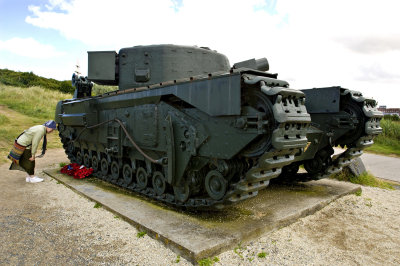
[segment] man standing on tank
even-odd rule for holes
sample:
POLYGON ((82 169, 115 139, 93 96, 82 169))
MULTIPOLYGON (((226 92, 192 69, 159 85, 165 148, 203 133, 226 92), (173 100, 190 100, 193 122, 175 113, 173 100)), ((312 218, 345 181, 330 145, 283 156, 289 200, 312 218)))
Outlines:
POLYGON ((26 182, 33 183, 43 182, 43 179, 38 177, 34 175, 35 163, 35 158, 43 156, 45 152, 47 143, 46 134, 53 132, 56 128, 56 124, 54 120, 50 120, 41 125, 37 125, 32 127, 25 131, 16 139, 13 150, 9 153, 11 154, 7 157, 13 161, 10 167, 10 170, 19 170, 27 172, 26 182), (44 136, 43 145, 43 150, 41 155, 37 156, 36 157, 36 153, 39 143, 44 136), (19 148, 22 153, 19 158, 13 152, 16 146, 19 148))

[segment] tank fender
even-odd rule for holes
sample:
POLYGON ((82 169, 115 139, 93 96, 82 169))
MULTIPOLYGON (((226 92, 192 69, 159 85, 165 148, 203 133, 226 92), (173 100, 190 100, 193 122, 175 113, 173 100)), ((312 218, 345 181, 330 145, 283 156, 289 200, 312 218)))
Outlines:
POLYGON ((97 113, 74 113, 72 114, 59 114, 58 116, 62 123, 67 126, 84 126, 98 124, 97 113))

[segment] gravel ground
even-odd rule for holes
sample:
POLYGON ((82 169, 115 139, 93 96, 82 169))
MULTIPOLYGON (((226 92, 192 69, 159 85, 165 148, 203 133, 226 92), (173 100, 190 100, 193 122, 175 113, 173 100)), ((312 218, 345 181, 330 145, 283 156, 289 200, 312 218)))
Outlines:
MULTIPOLYGON (((191 264, 148 236, 137 237, 138 231, 128 223, 102 208, 94 208, 94 203, 70 190, 55 180, 41 174, 40 169, 67 161, 62 150, 49 150, 44 159, 38 159, 37 164, 38 174, 45 177, 45 182, 36 184, 25 183, 25 175, 21 172, 8 170, 8 165, 0 165, 0 214, 0 265, 63 264, 121 264, 144 265, 189 265, 191 264)), ((300 219, 296 223, 269 234, 263 235, 257 240, 218 255, 216 265, 258 265, 329 264, 400 265, 400 190, 389 191, 375 188, 363 187, 361 196, 352 195, 346 196, 332 203, 313 215, 300 219)))

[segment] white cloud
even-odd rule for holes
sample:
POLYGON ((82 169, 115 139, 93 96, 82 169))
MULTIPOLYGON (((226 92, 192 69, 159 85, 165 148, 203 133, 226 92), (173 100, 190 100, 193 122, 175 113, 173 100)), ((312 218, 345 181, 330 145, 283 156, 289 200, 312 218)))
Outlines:
MULTIPOLYGON (((31 15, 25 21, 38 27, 57 30, 68 39, 75 39, 83 42, 93 50, 109 50, 138 45, 167 43, 206 46, 226 54, 232 63, 251 58, 267 57, 270 62, 271 71, 280 73, 280 78, 290 80, 292 87, 299 88, 339 85, 363 91, 367 94, 376 95, 378 90, 390 88, 390 96, 379 102, 398 105, 395 101, 400 95, 394 84, 399 82, 400 42, 400 20, 398 14, 400 4, 398 0, 384 0, 380 1, 364 0, 302 0, 246 0, 184 0, 178 5, 176 0, 133 0, 129 1, 117 0, 77 0, 71 1, 51 0, 46 7, 30 6, 31 15)), ((83 63, 87 58, 79 58, 83 63)), ((386 97, 381 92, 379 97, 386 97)))
POLYGON ((4 50, 20 56, 32 58, 43 59, 57 57, 64 55, 64 53, 56 50, 52 45, 44 44, 40 43, 32 38, 20 38, 16 37, 5 41, 0 41, 0 50, 4 50))

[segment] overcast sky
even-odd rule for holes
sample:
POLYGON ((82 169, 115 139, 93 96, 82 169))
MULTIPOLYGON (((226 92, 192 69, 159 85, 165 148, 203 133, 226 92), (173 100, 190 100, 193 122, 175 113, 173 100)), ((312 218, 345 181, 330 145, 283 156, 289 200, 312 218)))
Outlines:
POLYGON ((81 73, 87 75, 87 51, 106 50, 117 50, 129 46, 153 44, 176 44, 205 46, 229 56, 230 64, 252 58, 266 57, 270 64, 270 72, 278 73, 280 79, 287 80, 292 88, 298 89, 338 85, 360 91, 366 96, 373 97, 381 105, 400 107, 400 6, 400 0, 245 0, 83 0, 0 0, 0 68, 22 71, 32 71, 36 74, 61 80, 70 79, 77 63, 81 66, 81 73))

